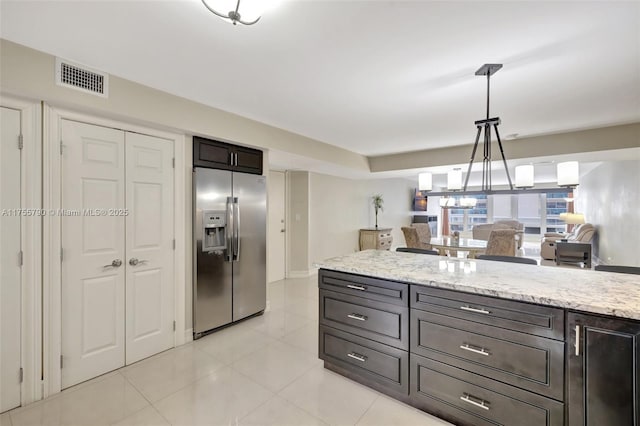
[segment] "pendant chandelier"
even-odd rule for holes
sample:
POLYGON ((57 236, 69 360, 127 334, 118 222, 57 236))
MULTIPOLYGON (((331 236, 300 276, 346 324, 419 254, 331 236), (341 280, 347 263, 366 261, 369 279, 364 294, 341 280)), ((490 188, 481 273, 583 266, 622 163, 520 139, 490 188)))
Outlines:
MULTIPOLYGON (((447 174, 447 191, 430 193, 433 195, 439 195, 445 197, 440 203, 442 208, 475 208, 475 198, 465 197, 469 195, 521 193, 525 191, 529 193, 549 193, 564 192, 577 186, 579 177, 579 166, 577 161, 562 162, 557 164, 557 181, 559 188, 546 188, 534 189, 534 168, 533 164, 520 165, 515 168, 515 185, 511 178, 498 128, 501 123, 500 117, 490 117, 490 77, 502 68, 503 64, 484 64, 474 74, 478 76, 486 76, 487 91, 486 96, 486 114, 484 119, 475 121, 477 132, 463 185, 461 169, 457 168, 447 174), (492 132, 495 133, 508 184, 508 189, 494 190, 492 186, 492 132), (483 150, 482 169, 482 183, 480 190, 467 190, 473 164, 481 137, 483 150)), ((419 173, 419 191, 432 191, 432 173, 419 173)))

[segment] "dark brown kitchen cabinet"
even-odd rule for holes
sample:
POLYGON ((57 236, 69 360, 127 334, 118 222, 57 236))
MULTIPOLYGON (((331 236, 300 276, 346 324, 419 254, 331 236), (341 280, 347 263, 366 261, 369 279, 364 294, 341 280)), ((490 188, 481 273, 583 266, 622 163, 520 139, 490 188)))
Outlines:
POLYGON ((573 426, 640 426, 640 322, 628 320, 615 319, 569 312, 567 316, 567 355, 568 425, 573 426))
POLYGON ((196 167, 203 167, 234 171, 261 175, 263 171, 263 152, 258 150, 194 136, 193 139, 193 165, 196 167))

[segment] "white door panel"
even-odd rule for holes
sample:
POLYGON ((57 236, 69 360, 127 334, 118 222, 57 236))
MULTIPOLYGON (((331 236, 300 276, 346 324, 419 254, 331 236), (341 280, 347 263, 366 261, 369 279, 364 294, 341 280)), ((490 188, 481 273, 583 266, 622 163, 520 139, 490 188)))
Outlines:
POLYGON ((64 358, 64 367, 62 371, 62 389, 125 365, 125 216, 117 214, 125 208, 125 139, 122 131, 62 119, 62 136, 64 151, 62 157, 62 208, 65 214, 62 218, 62 244, 64 259, 62 263, 62 354, 64 358))
POLYGON ((269 225, 268 230, 269 234, 268 239, 268 263, 269 267, 268 272, 268 282, 281 280, 285 278, 285 209, 285 172, 269 171, 268 194, 268 204, 269 202, 268 215, 269 225))
POLYGON ((173 297, 174 293, 173 210, 173 141, 133 133, 126 133, 127 210, 126 269, 126 362, 129 364, 172 347, 174 343, 173 323, 174 317, 174 308, 173 297))
POLYGON ((0 210, 4 213, 0 215, 0 413, 21 405, 20 369, 21 361, 21 270, 19 262, 19 253, 21 249, 21 218, 19 212, 11 211, 21 208, 21 200, 20 196, 21 156, 18 144, 21 126, 21 112, 16 110, 0 107, 0 210))

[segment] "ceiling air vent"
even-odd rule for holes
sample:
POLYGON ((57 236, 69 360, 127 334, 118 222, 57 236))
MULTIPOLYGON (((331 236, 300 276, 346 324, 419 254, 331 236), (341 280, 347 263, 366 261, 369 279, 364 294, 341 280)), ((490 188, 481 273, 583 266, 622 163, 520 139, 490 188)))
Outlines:
POLYGON ((56 60, 56 83, 61 86, 67 87, 103 97, 108 97, 108 74, 99 71, 93 70, 85 66, 73 63, 69 61, 58 58, 56 60))

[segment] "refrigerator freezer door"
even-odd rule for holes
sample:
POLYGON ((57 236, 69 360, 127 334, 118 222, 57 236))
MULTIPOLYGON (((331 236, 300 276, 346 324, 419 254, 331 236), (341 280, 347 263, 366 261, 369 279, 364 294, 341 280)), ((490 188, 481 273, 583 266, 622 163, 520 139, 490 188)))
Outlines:
MULTIPOLYGON (((227 245, 227 250, 202 251, 203 231, 203 215, 204 211, 231 212, 231 204, 227 202, 231 195, 232 185, 232 173, 228 171, 199 168, 194 168, 194 233, 193 310, 193 327, 195 335, 232 322, 232 262, 226 258, 231 252, 232 248, 227 245)), ((225 234, 230 235, 233 218, 227 216, 225 234)))
POLYGON ((235 223, 239 223, 235 246, 239 248, 238 255, 233 263, 234 282, 233 291, 233 322, 264 310, 266 306, 266 186, 265 177, 261 176, 239 173, 233 173, 233 197, 238 200, 234 210, 239 217, 235 223))

